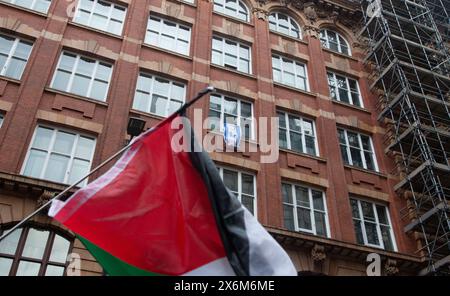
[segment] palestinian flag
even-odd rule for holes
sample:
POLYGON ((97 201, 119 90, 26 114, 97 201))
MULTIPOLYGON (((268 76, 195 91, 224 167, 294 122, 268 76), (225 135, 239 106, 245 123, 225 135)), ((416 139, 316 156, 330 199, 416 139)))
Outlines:
POLYGON ((206 152, 173 151, 171 144, 180 134, 187 136, 180 141, 192 151, 198 151, 188 122, 176 114, 140 136, 109 171, 86 187, 78 191, 66 201, 54 201, 49 214, 78 235, 80 239, 109 275, 296 275, 296 270, 286 253, 230 191, 226 189, 213 162, 206 152), (175 120, 184 122, 184 126, 170 127, 175 120))

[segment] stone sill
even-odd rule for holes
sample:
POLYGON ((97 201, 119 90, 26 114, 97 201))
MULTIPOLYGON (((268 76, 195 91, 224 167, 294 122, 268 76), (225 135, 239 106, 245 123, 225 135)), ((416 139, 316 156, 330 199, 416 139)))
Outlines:
POLYGON ((143 42, 142 47, 154 50, 161 52, 165 54, 170 54, 174 56, 178 57, 191 61, 193 61, 193 59, 191 56, 187 55, 185 55, 172 51, 156 46, 145 43, 144 44, 143 42))
POLYGON ((331 97, 330 99, 334 105, 335 104, 348 108, 354 109, 358 111, 364 112, 370 115, 373 113, 367 109, 346 103, 332 99, 331 97))
POLYGON ((255 75, 242 72, 219 65, 211 63, 211 67, 216 69, 228 71, 235 74, 238 74, 247 78, 254 79, 252 80, 257 80, 257 77, 255 75))
POLYGON ((330 53, 330 54, 338 56, 343 58, 352 60, 356 62, 360 62, 359 60, 352 56, 340 53, 324 47, 322 45, 322 50, 324 50, 326 52, 330 53))
POLYGON ((16 84, 20 85, 22 83, 21 80, 18 80, 4 76, 0 76, 0 80, 2 80, 16 84))
MULTIPOLYGON (((284 39, 287 39, 291 41, 300 43, 306 45, 310 44, 309 43, 303 39, 298 39, 294 37, 288 35, 275 31, 269 29, 270 34, 272 34, 276 36, 280 37, 284 39)), ((302 38, 304 37, 303 35, 302 38)))
POLYGON ((123 41, 123 39, 124 39, 122 35, 116 35, 109 32, 97 29, 89 26, 71 21, 68 22, 69 25, 83 29, 108 36, 123 41))
POLYGON ((281 148, 280 147, 280 152, 283 152, 298 156, 313 159, 322 163, 327 163, 327 159, 323 158, 319 156, 316 156, 304 153, 298 152, 292 150, 281 148))
POLYGON ((57 94, 72 98, 85 101, 106 107, 108 107, 108 103, 85 97, 76 95, 76 94, 66 92, 54 89, 49 87, 45 87, 45 91, 50 93, 57 94))
POLYGON ((301 93, 302 94, 312 97, 317 98, 317 94, 307 91, 287 85, 277 82, 274 81, 274 86, 283 87, 281 88, 286 88, 286 89, 301 93))
POLYGON ((150 119, 153 119, 161 121, 165 120, 168 117, 165 117, 150 113, 134 109, 132 109, 131 108, 130 113, 135 113, 133 114, 140 115, 146 117, 150 119))
POLYGON ((388 179, 388 176, 385 174, 380 172, 369 170, 362 168, 361 168, 354 166, 348 165, 344 165, 344 168, 351 170, 356 170, 365 173, 378 176, 385 179, 388 179))
MULTIPOLYGON (((254 28, 254 24, 252 22, 251 14, 249 13, 250 18, 250 22, 247 22, 235 17, 222 13, 215 11, 214 12, 214 8, 212 8, 213 14, 230 20, 233 21, 241 23, 245 25, 247 25, 254 28)), ((202 0, 198 0, 196 1, 200 1, 202 0)))

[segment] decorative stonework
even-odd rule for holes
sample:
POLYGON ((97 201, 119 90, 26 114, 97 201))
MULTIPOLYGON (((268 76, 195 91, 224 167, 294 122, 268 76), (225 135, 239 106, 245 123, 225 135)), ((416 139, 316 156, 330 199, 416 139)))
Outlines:
POLYGON ((309 20, 310 24, 314 24, 317 20, 318 16, 316 9, 317 9, 316 4, 313 2, 308 2, 303 5, 303 11, 307 19, 309 20))
POLYGON ((160 61, 159 64, 159 71, 166 74, 171 74, 173 70, 173 66, 170 62, 164 61, 160 61))
POLYGON ((317 39, 319 39, 320 33, 320 29, 318 27, 314 26, 307 25, 303 27, 305 34, 317 39))
POLYGON ((316 263, 322 263, 326 258, 325 247, 321 245, 317 244, 315 244, 311 251, 311 257, 315 264, 316 263))
POLYGON ((36 208, 40 208, 41 207, 49 201, 55 196, 56 192, 45 190, 44 191, 40 196, 37 201, 36 208))
POLYGON ((239 93, 239 82, 235 80, 230 80, 228 81, 227 82, 227 88, 226 88, 228 92, 237 93, 239 93))
POLYGON ((166 14, 171 17, 178 18, 179 18, 181 11, 181 5, 173 3, 166 2, 165 9, 166 14))
POLYGON ((240 24, 238 24, 232 21, 226 20, 225 21, 225 26, 227 34, 231 35, 232 36, 238 36, 241 32, 240 24))
POLYGON ((266 21, 268 20, 269 12, 267 10, 260 8, 253 8, 252 13, 259 19, 261 19, 266 21))

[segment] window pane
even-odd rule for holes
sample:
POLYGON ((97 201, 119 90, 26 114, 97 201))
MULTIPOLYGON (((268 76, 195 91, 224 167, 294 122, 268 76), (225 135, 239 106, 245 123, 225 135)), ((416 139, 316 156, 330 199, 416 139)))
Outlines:
POLYGON ((381 225, 383 226, 379 227, 381 228, 381 232, 383 241, 384 247, 386 250, 394 251, 394 248, 392 239, 390 231, 390 227, 381 225))
POLYGON ((152 102, 150 110, 150 112, 161 116, 165 116, 167 112, 166 110, 167 106, 167 98, 156 95, 153 95, 152 102))
POLYGON ((184 101, 185 97, 185 90, 184 85, 180 85, 175 83, 172 84, 171 94, 171 98, 176 100, 179 101, 184 101))
POLYGON ((322 236, 327 236, 326 223, 325 218, 325 214, 323 213, 318 212, 314 212, 315 226, 316 230, 316 234, 322 236))
POLYGON ((284 226, 289 230, 294 231, 295 229, 294 219, 293 210, 293 206, 283 205, 284 219, 284 226))
POLYGON ((97 68, 96 75, 95 77, 100 80, 106 81, 110 81, 109 80, 111 73, 111 66, 104 64, 100 63, 97 68))
POLYGON ((374 223, 364 222, 367 238, 367 240, 369 244, 378 245, 380 245, 380 243, 378 238, 378 234, 376 224, 374 223))
POLYGON ((68 163, 70 159, 70 158, 65 156, 54 154, 52 154, 49 159, 46 171, 44 178, 55 182, 63 183, 65 180, 67 169, 68 163))
POLYGON ((64 154, 69 155, 71 154, 73 147, 75 139, 75 135, 64 132, 58 131, 60 132, 57 132, 55 143, 53 147, 53 151, 64 154))
MULTIPOLYGON (((89 161, 74 159, 73 162, 72 167, 70 171, 68 183, 70 184, 74 184, 80 180, 89 173, 90 163, 89 161)), ((85 180, 84 183, 86 182, 85 180)))
POLYGON ((64 267, 49 265, 48 265, 46 269, 45 276, 63 276, 64 274, 64 267))
POLYGON ((362 244, 364 244, 364 240, 362 230, 362 226, 361 221, 353 219, 355 231, 357 243, 362 244))
POLYGON ((231 171, 227 170, 223 170, 223 178, 225 186, 232 191, 238 192, 238 173, 236 172, 231 171))
POLYGON ((352 211, 352 216, 353 218, 357 218, 360 219, 358 204, 358 202, 356 200, 352 199, 350 200, 352 211))
POLYGON ((51 252, 50 259, 51 262, 64 263, 66 262, 68 253, 69 252, 70 242, 64 238, 58 235, 55 235, 51 252))
POLYGON ((30 152, 28 160, 24 170, 24 175, 27 176, 36 178, 40 178, 47 154, 46 152, 34 150, 32 149, 30 152))
POLYGON ((86 97, 88 94, 89 86, 90 82, 90 78, 85 77, 83 76, 75 75, 73 82, 72 89, 71 91, 76 94, 82 96, 86 97))
POLYGON ((61 60, 58 68, 61 69, 66 70, 70 72, 72 72, 73 68, 76 58, 76 56, 68 53, 63 53, 62 57, 61 55, 61 60))
POLYGON ((145 112, 149 112, 150 106, 150 100, 149 95, 145 94, 141 92, 136 92, 133 104, 133 109, 138 110, 145 112))
POLYGON ((8 276, 12 265, 13 261, 12 259, 5 258, 1 258, 0 256, 0 276, 8 276))
POLYGON ((350 148, 350 150, 352 161, 354 166, 363 167, 363 163, 361 155, 361 151, 358 149, 354 148, 350 148))
POLYGON ((76 157, 81 158, 86 160, 90 160, 92 155, 92 152, 94 147, 95 141, 92 139, 84 137, 79 137, 75 154, 76 157))
POLYGON ((315 138, 307 136, 305 136, 306 148, 306 153, 312 155, 316 155, 315 142, 315 138))
POLYGON ((318 210, 325 211, 325 209, 323 199, 323 193, 320 191, 312 190, 313 205, 315 210, 318 210))
POLYGON ((46 128, 42 127, 38 127, 36 133, 34 141, 32 147, 35 148, 39 149, 48 150, 49 146, 53 133, 53 129, 46 128))
POLYGON ((279 131, 279 144, 281 148, 289 149, 287 139, 287 131, 282 129, 281 129, 279 131))
MULTIPOLYGON (((20 237, 22 233, 22 229, 21 228, 16 230, 6 238, 2 241, 0 243, 0 254, 4 254, 13 255, 16 253, 17 247, 20 237)), ((4 232, 7 234, 8 230, 4 232)), ((1 272, 1 267, 0 269, 0 274, 1 272)))
POLYGON ((252 105, 248 103, 242 102, 241 103, 241 116, 245 118, 250 118, 252 115, 252 105))
POLYGON ((26 242, 21 256, 26 257, 37 259, 42 259, 45 249, 49 235, 49 231, 44 231, 31 228, 27 235, 26 242))
POLYGON ((282 192, 283 202, 286 203, 293 204, 292 193, 292 186, 288 184, 282 184, 282 192))
POLYGON ((366 162, 366 168, 369 170, 375 170, 374 160, 373 158, 373 154, 369 152, 364 152, 364 154, 366 162))
POLYGON ((242 195, 242 201, 241 201, 244 206, 253 214, 254 214, 254 198, 251 196, 246 195, 242 195))
POLYGON ((68 85, 70 78, 70 73, 68 73, 63 71, 57 70, 52 86, 53 88, 64 91, 68 91, 68 85))
POLYGON ((303 187, 295 186, 296 198, 297 206, 299 206, 310 207, 310 203, 309 198, 308 189, 303 187))
POLYGON ((242 193, 254 196, 254 178, 252 175, 242 174, 242 193))
POLYGON ((15 79, 20 80, 21 77, 26 65, 26 63, 25 61, 14 58, 13 57, 10 61, 9 65, 5 74, 5 76, 15 79))
POLYGON ((370 203, 362 201, 360 201, 361 206, 364 219, 364 220, 375 221, 375 214, 373 210, 373 205, 370 203))
POLYGON ((87 58, 81 57, 79 60, 78 66, 76 70, 77 74, 81 74, 92 78, 95 65, 95 61, 92 60, 87 58))
POLYGON ((291 131, 295 131, 300 132, 301 130, 301 122, 300 118, 295 117, 291 116, 289 116, 289 123, 290 129, 291 131))
POLYGON ((238 107, 238 102, 235 100, 229 98, 225 98, 224 105, 224 112, 233 115, 238 115, 237 109, 238 107))
POLYGON ((151 92, 152 82, 152 78, 141 74, 142 75, 139 75, 137 83, 137 89, 144 92, 149 93, 151 92))
POLYGON ((386 208, 382 206, 378 205, 376 205, 377 213, 379 222, 383 224, 389 225, 388 219, 386 213, 386 208))
POLYGON ((108 91, 108 84, 104 82, 96 80, 94 80, 93 83, 91 93, 89 96, 90 97, 99 100, 103 101, 106 99, 108 91))
POLYGON ((290 136, 291 145, 291 149, 298 152, 303 152, 303 149, 301 135, 297 133, 291 131, 290 136))
POLYGON ((312 230, 312 225, 311 221, 310 210, 302 208, 297 208, 298 223, 299 227, 299 228, 303 229, 312 230))
POLYGON ((40 264, 26 261, 20 261, 16 275, 19 276, 37 276, 39 273, 40 268, 40 264))
POLYGON ((347 151, 346 146, 342 145, 340 145, 341 151, 341 155, 343 160, 346 165, 350 164, 347 151))

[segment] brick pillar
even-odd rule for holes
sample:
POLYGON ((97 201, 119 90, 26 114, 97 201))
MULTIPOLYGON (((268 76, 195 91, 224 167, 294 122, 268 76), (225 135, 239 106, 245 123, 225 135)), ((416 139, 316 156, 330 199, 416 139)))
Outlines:
MULTIPOLYGON (((267 117, 270 123, 270 119, 276 115, 276 110, 272 77, 271 54, 271 49, 269 35, 268 16, 268 12, 260 8, 253 9, 253 17, 255 25, 255 48, 257 44, 258 50, 253 50, 253 67, 257 75, 258 97, 255 102, 255 116, 257 120, 260 117, 267 117)), ((283 227, 281 189, 281 179, 278 161, 274 163, 261 163, 261 170, 258 174, 257 178, 258 210, 258 218, 261 223, 278 227, 283 227)), ((258 125, 258 141, 261 139, 261 133, 266 133, 258 125)), ((270 130, 270 124, 268 124, 267 138, 270 140, 272 136, 270 130)))
POLYGON ((354 230, 347 186, 345 175, 344 165, 341 157, 340 148, 337 135, 337 127, 334 114, 334 107, 330 98, 325 65, 318 33, 318 28, 311 26, 306 26, 305 31, 308 44, 310 58, 310 62, 308 66, 309 77, 313 77, 310 81, 311 89, 317 93, 317 104, 320 114, 316 122, 319 138, 320 154, 327 157, 327 172, 330 182, 326 194, 330 225, 331 237, 335 239, 351 242, 356 242, 354 230))

